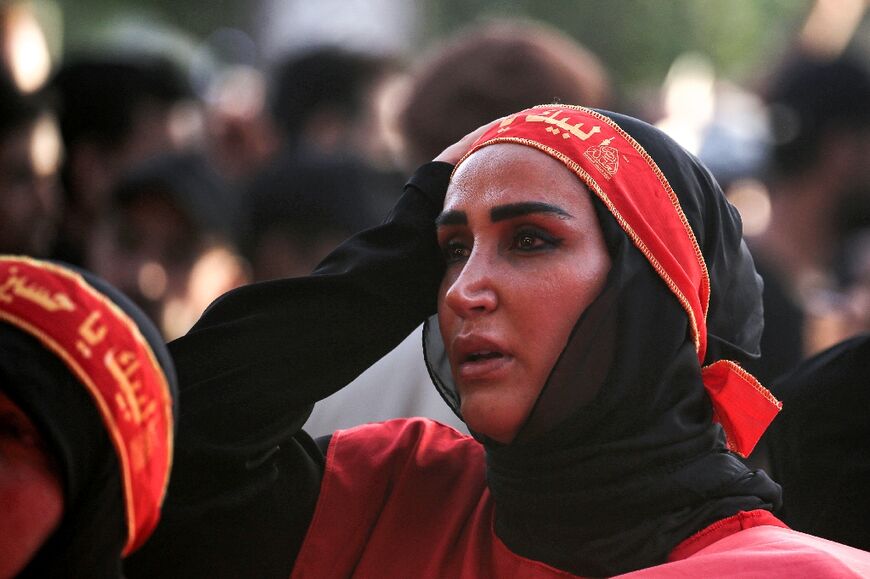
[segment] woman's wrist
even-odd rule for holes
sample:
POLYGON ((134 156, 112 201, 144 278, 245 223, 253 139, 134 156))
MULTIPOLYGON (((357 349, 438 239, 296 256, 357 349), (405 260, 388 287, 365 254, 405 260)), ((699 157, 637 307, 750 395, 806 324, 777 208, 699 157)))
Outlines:
POLYGON ((412 187, 423 193, 426 198, 436 211, 436 213, 441 211, 446 191, 454 166, 449 163, 441 161, 433 161, 422 165, 418 168, 407 182, 406 187, 412 187))

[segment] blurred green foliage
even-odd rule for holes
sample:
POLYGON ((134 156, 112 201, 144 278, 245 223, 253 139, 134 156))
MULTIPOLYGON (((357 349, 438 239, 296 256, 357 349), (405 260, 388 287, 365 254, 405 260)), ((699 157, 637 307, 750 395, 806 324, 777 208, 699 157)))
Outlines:
POLYGON ((709 57, 720 74, 740 80, 754 73, 768 59, 782 52, 794 36, 810 6, 806 0, 437 0, 428 0, 423 20, 427 25, 426 33, 429 38, 438 38, 457 28, 482 19, 506 17, 532 18, 554 25, 600 56, 612 73, 618 89, 630 94, 644 86, 659 83, 676 57, 689 51, 702 53, 709 57))
MULTIPOLYGON (((810 5, 810 0, 415 0, 419 3, 420 35, 408 56, 412 58, 433 42, 462 28, 485 19, 511 17, 535 19, 552 24, 564 31, 599 55, 611 71, 618 91, 626 95, 659 83, 676 57, 689 50, 706 54, 721 74, 740 81, 763 68, 766 59, 774 58, 791 42, 810 5)), ((255 37, 255 2, 251 0, 57 0, 63 11, 66 48, 85 47, 106 34, 106 24, 121 14, 140 14, 143 21, 151 20, 182 30, 197 38, 203 38, 218 28, 226 26, 239 27, 255 37)))

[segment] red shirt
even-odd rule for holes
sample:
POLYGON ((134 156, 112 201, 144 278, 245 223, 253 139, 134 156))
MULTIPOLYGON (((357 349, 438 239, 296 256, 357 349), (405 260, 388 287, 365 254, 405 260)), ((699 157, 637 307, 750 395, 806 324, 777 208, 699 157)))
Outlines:
MULTIPOLYGON (((512 577, 570 577, 574 575, 512 553, 493 531, 494 503, 485 481, 484 449, 476 440, 428 419, 399 419, 336 432, 330 443, 318 503, 293 571, 293 578, 373 577, 457 578, 512 577)), ((665 564, 631 573, 622 577, 870 577, 870 553, 793 531, 766 511, 750 511, 717 522, 679 544, 665 564)))

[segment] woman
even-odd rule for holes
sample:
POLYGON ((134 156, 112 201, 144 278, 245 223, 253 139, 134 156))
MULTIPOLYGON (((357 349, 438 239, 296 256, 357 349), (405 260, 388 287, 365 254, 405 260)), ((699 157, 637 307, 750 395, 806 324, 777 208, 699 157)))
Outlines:
POLYGON ((174 370, 157 330, 133 304, 112 287, 92 275, 24 257, 0 256, 0 576, 121 578, 121 558, 140 547, 156 526, 168 480, 172 449, 174 370))
MULTIPOLYGON (((707 576, 740 573, 827 576, 870 572, 870 554, 789 531, 771 513, 780 503, 779 487, 762 472, 747 469, 734 453, 748 454, 780 404, 734 361, 755 355, 761 328, 760 283, 741 237, 739 220, 706 169, 656 129, 628 117, 555 104, 526 110, 484 129, 448 180, 450 167, 435 163, 419 171, 388 222, 350 241, 325 261, 312 277, 243 288, 215 302, 188 336, 171 344, 180 368, 185 409, 179 458, 165 523, 140 559, 132 559, 131 575, 349 577, 601 576, 635 572, 635 576, 707 576), (474 432, 473 439, 425 419, 398 420, 342 431, 316 444, 301 431, 307 405, 322 398, 391 347, 433 309, 437 301, 437 320, 427 323, 424 344, 429 370, 442 395, 474 432), (442 208, 436 203, 438 189, 447 191, 442 208)), ((454 164, 468 146, 464 141, 438 158, 454 164)))

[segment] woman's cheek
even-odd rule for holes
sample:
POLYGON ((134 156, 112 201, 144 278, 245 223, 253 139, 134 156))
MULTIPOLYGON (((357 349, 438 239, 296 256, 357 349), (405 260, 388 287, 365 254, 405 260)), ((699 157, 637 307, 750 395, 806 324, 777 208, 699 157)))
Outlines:
MULTIPOLYGON (((44 457, 34 456, 21 457, 21 452, 9 452, 4 448, 0 463, 0 578, 11 577, 21 571, 60 524, 64 510, 63 488, 59 477, 51 466, 51 461, 44 457)), ((30 448, 29 453, 45 452, 38 448, 30 448)))

